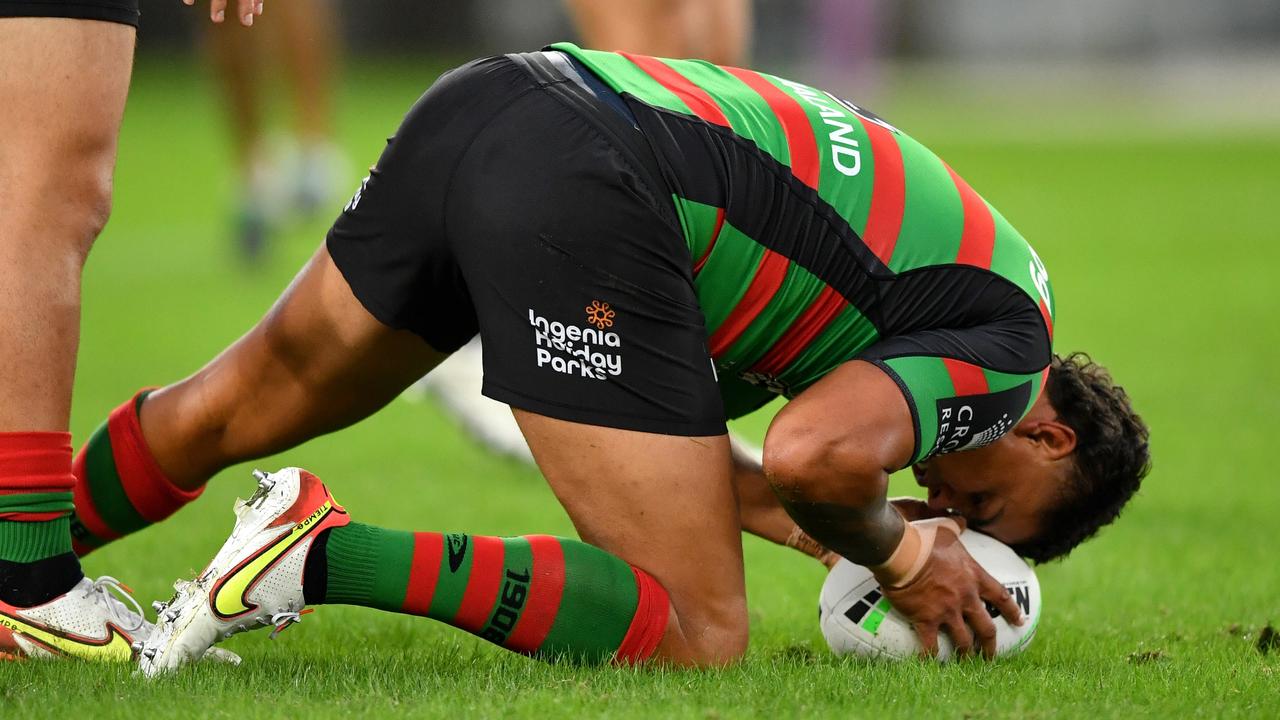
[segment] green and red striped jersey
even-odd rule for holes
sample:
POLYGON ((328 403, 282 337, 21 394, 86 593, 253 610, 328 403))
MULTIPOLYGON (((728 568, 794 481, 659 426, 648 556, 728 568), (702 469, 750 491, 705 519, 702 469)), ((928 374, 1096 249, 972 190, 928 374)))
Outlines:
POLYGON ((912 297, 910 313, 895 300, 899 280, 927 267, 968 266, 983 269, 1017 286, 1039 309, 1051 333, 1055 307, 1046 272, 1032 248, 1009 223, 933 152, 870 112, 819 89, 768 74, 695 60, 675 60, 587 50, 562 42, 551 47, 574 56, 637 109, 638 123, 662 159, 690 253, 693 276, 729 418, 751 411, 778 393, 790 396, 882 340, 922 327, 920 298, 912 297))

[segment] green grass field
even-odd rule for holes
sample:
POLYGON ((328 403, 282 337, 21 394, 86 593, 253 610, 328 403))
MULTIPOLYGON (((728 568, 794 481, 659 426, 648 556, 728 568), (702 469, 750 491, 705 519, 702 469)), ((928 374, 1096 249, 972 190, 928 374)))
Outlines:
MULTIPOLYGON (((48 718, 257 717, 591 716, 736 718, 741 717, 1280 717, 1280 648, 1265 656, 1255 645, 1261 627, 1280 621, 1280 574, 1274 537, 1280 490, 1267 456, 1280 415, 1276 273, 1280 252, 1271 205, 1280 194, 1280 130, 1219 135, 1209 131, 1166 132, 1144 141, 1143 113, 1107 127, 1104 136, 1076 133, 1035 142, 1042 107, 1000 118, 1025 130, 1012 141, 983 123, 983 111, 940 112, 945 105, 907 94, 878 109, 939 152, 1033 241, 1050 269, 1059 303, 1057 348, 1089 350, 1123 381, 1152 427, 1156 469, 1122 521, 1062 563, 1039 569, 1046 605, 1038 637, 1024 656, 995 664, 868 663, 831 657, 814 622, 823 569, 799 555, 752 539, 745 541, 753 639, 745 662, 720 672, 683 672, 549 666, 515 657, 434 621, 325 606, 272 643, 260 632, 228 643, 246 659, 241 668, 199 667, 171 679, 145 684, 124 668, 28 663, 0 664, 0 718, 48 718)), ((144 65, 136 78, 122 137, 115 215, 89 261, 73 432, 80 443, 109 410, 140 386, 177 380, 233 340, 261 315, 322 237, 328 218, 290 229, 261 267, 242 268, 229 242, 232 183, 224 131, 204 77, 186 66, 144 65)), ((260 463, 265 469, 298 463, 322 475, 358 520, 400 528, 501 534, 572 533, 569 522, 534 470, 480 452, 434 406, 398 401, 367 423, 260 463)), ((230 530, 232 498, 253 488, 246 467, 217 477, 204 498, 172 521, 95 554, 85 564, 89 574, 113 574, 133 586, 144 603, 169 595, 170 582, 203 566, 230 530)), ((344 86, 340 130, 357 168, 373 160, 402 113, 439 70, 438 66, 354 66, 344 86)), ((767 416, 740 422, 747 434, 761 436, 767 416)), ((1074 118, 1090 127, 1103 127, 1089 107, 1074 118)), ((1070 108, 1053 111, 1059 127, 1073 124, 1070 108)), ((894 490, 916 490, 901 478, 894 490)))

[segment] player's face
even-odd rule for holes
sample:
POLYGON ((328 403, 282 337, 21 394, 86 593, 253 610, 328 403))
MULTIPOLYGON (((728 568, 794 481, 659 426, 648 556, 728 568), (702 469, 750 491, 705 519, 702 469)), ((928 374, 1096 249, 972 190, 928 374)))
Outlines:
POLYGON ((1046 401, 1037 404, 1027 418, 999 440, 983 448, 938 456, 912 467, 918 483, 928 490, 928 503, 933 510, 951 509, 964 516, 969 526, 1011 545, 1030 540, 1038 534, 1042 517, 1058 498, 1065 475, 1061 453, 1044 443, 1044 421, 1056 422, 1056 414, 1046 401))

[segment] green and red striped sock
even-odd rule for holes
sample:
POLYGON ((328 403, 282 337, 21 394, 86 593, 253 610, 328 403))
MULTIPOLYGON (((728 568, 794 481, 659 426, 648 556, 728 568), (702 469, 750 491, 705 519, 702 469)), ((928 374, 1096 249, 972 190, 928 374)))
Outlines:
POLYGON ((70 530, 75 552, 82 556, 114 540, 166 519, 202 493, 204 487, 190 491, 179 488, 167 479, 149 450, 140 425, 139 412, 149 390, 144 390, 114 410, 75 457, 73 468, 76 482, 74 488, 75 514, 71 521, 70 530))
POLYGON ((324 545, 324 587, 322 599, 308 592, 308 602, 351 604, 429 617, 463 629, 512 651, 545 659, 565 658, 583 662, 641 663, 651 657, 665 632, 670 608, 667 593, 653 577, 603 550, 576 540, 542 535, 503 538, 460 534, 412 533, 353 523, 331 530, 324 545))
POLYGON ((0 432, 0 561, 27 564, 71 552, 69 521, 73 506, 70 433, 64 432, 0 432))

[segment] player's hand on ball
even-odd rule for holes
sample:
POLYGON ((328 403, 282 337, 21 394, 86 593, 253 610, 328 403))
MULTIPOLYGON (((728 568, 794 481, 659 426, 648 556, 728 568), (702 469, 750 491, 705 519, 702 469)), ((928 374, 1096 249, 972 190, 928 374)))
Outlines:
POLYGON ((937 518, 909 523, 902 544, 886 563, 872 569, 882 586, 885 595, 897 610, 911 621, 927 656, 937 655, 938 633, 944 630, 952 639, 956 654, 963 657, 979 651, 988 659, 996 656, 996 627, 983 604, 984 600, 996 608, 1011 624, 1022 625, 1021 611, 1006 590, 971 557, 959 540, 963 528, 961 519, 937 518))
MULTIPOLYGON (((255 17, 262 15, 264 8, 264 0, 235 0, 237 17, 241 24, 247 27, 252 25, 255 17)), ((229 0, 210 0, 210 19, 215 23, 220 23, 224 21, 229 0)), ((193 6, 196 0, 183 0, 184 5, 193 6)))

